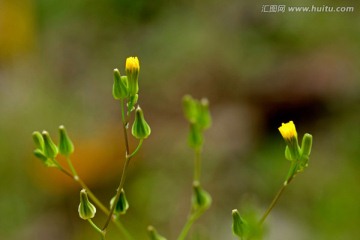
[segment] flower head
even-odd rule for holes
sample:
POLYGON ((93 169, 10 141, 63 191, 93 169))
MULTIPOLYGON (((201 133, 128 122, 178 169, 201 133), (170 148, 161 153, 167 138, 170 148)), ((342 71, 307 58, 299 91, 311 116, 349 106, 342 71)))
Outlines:
POLYGON ((139 61, 137 57, 128 57, 126 60, 125 69, 126 75, 128 79, 128 91, 130 96, 134 96, 138 93, 139 89, 138 82, 139 72, 140 70, 139 61))
POLYGON ((283 125, 278 128, 282 136, 285 140, 290 140, 294 138, 297 138, 297 134, 295 126, 292 120, 287 123, 283 123, 281 124, 283 125))
POLYGON ((139 61, 137 57, 128 57, 126 60, 126 71, 139 71, 140 67, 139 65, 139 61))

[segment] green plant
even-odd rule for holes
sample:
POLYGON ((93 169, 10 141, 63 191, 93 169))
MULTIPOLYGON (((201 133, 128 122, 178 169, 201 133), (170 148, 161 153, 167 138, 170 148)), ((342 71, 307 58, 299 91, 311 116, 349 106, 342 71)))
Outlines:
MULTIPOLYGON (((110 200, 110 210, 105 206, 93 193, 78 174, 72 163, 70 156, 75 150, 74 145, 63 125, 59 127, 59 142, 57 146, 46 131, 33 133, 33 138, 36 148, 33 153, 47 167, 56 168, 75 181, 81 186, 80 203, 78 207, 79 216, 88 222, 101 237, 101 239, 106 239, 106 233, 109 225, 112 221, 122 233, 125 238, 129 240, 134 239, 121 222, 121 215, 125 215, 129 205, 124 191, 127 171, 130 161, 140 150, 144 141, 151 133, 151 128, 145 119, 144 114, 138 103, 139 97, 139 86, 138 82, 140 69, 138 57, 130 57, 126 59, 125 71, 126 75, 122 76, 118 69, 114 69, 114 80, 112 92, 114 98, 120 102, 121 117, 125 147, 123 171, 115 194, 110 200), (98 227, 91 219, 96 215, 96 207, 100 209, 107 217, 103 227, 98 227), (134 115, 134 120, 131 126, 131 134, 138 140, 138 144, 131 153, 128 136, 131 115, 134 115), (69 170, 62 165, 57 159, 59 154, 65 157, 69 170)), ((194 152, 193 192, 191 198, 191 206, 189 215, 177 239, 185 240, 192 225, 211 206, 212 199, 210 195, 201 185, 201 163, 204 140, 204 131, 210 128, 212 121, 207 98, 197 100, 186 94, 183 98, 183 107, 184 115, 189 124, 188 144, 194 152)), ((255 217, 244 219, 235 208, 232 212, 233 222, 232 226, 233 234, 242 240, 259 239, 262 235, 262 225, 283 192, 297 174, 301 172, 307 167, 312 144, 312 137, 309 133, 304 135, 300 148, 294 123, 291 121, 278 128, 286 143, 285 157, 292 163, 284 183, 266 211, 258 222, 255 217)), ((151 240, 166 240, 156 230, 153 226, 148 226, 148 235, 151 240)))

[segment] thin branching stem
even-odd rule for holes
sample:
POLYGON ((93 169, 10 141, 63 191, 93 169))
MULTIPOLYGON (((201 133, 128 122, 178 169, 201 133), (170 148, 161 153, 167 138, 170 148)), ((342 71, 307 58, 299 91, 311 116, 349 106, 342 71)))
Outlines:
POLYGON ((267 217, 270 213, 278 201, 285 189, 291 181, 292 181, 293 177, 291 177, 286 181, 284 182, 282 186, 278 191, 274 198, 262 217, 259 222, 260 225, 262 225, 264 221, 265 221, 267 217))
MULTIPOLYGON (((60 164, 54 159, 53 159, 58 169, 66 175, 74 180, 79 183, 80 186, 84 189, 85 189, 89 197, 94 203, 105 215, 109 215, 110 212, 105 206, 94 194, 89 188, 78 175, 74 175, 69 171, 67 170, 60 164)), ((126 229, 122 224, 122 223, 113 218, 112 220, 115 224, 117 227, 127 239, 132 239, 131 235, 129 233, 126 229)))
POLYGON ((105 234, 105 232, 104 232, 94 223, 93 222, 91 219, 88 219, 88 221, 93 228, 101 235, 101 240, 105 240, 106 239, 105 234))
POLYGON ((115 207, 118 201, 120 196, 121 190, 123 187, 126 179, 127 169, 129 165, 131 158, 137 153, 140 148, 142 144, 143 140, 140 140, 140 141, 137 147, 132 154, 129 154, 130 152, 128 139, 127 130, 128 121, 126 120, 125 115, 124 101, 122 99, 121 102, 121 110, 124 139, 126 148, 125 157, 125 161, 119 185, 117 189, 117 190, 114 202, 110 210, 110 212, 103 228, 101 229, 105 232, 109 224, 115 209, 115 207))

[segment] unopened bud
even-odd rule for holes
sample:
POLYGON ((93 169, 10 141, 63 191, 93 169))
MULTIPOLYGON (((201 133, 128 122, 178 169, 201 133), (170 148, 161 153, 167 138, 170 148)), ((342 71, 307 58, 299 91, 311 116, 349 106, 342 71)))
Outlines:
POLYGON ((192 204, 193 210, 203 209, 207 209, 210 207, 212 200, 212 199, 209 193, 208 193, 201 187, 199 182, 197 181, 196 180, 193 184, 193 189, 192 204))
POLYGON ((139 88, 138 85, 138 79, 140 68, 139 61, 137 57, 128 57, 126 60, 126 65, 125 67, 126 73, 128 80, 128 88, 130 96, 133 96, 138 93, 139 88))
POLYGON ((52 140, 48 132, 47 131, 43 131, 42 134, 42 136, 44 140, 44 155, 48 158, 54 158, 56 157, 58 153, 58 149, 57 147, 52 140))
POLYGON ((121 76, 119 71, 118 69, 114 69, 114 80, 112 92, 114 98, 117 99, 123 99, 127 97, 128 97, 129 93, 128 88, 128 81, 127 76, 121 76))
POLYGON ((242 218, 239 213, 237 209, 233 209, 235 210, 232 210, 232 215, 233 219, 232 228, 233 234, 237 236, 241 239, 244 237, 247 231, 247 222, 243 219, 242 218))
POLYGON ((202 98, 199 105, 199 110, 198 123, 203 130, 204 130, 208 129, 211 125, 212 122, 209 107, 209 102, 206 98, 202 98))
POLYGON ((290 154, 289 156, 289 153, 284 153, 287 154, 286 158, 289 159, 289 158, 294 161, 295 160, 299 160, 300 156, 300 148, 298 144, 298 140, 296 128, 294 123, 292 122, 294 121, 290 121, 287 123, 283 123, 281 124, 283 125, 278 128, 289 149, 290 154))
POLYGON ((43 151, 44 149, 44 141, 43 137, 40 132, 36 131, 32 133, 32 135, 34 143, 35 143, 36 147, 37 148, 43 151))
POLYGON ((82 189, 80 192, 80 203, 78 209, 79 215, 81 219, 87 220, 92 218, 95 216, 96 210, 95 206, 89 202, 88 197, 85 189, 82 189))
POLYGON ((199 112, 199 108, 197 100, 193 99, 190 95, 185 95, 183 98, 182 103, 183 101, 183 109, 185 117, 189 122, 195 124, 197 121, 199 112))
POLYGON ((307 133, 303 136, 301 149, 302 153, 302 156, 304 156, 308 158, 310 155, 312 147, 312 135, 307 133))
MULTIPOLYGON (((122 189, 120 193, 119 199, 118 200, 114 209, 114 215, 116 216, 125 214, 129 207, 128 201, 127 201, 125 193, 123 189, 122 189)), ((116 197, 115 195, 110 201, 110 208, 112 208, 116 197)))
POLYGON ((148 229, 148 233, 150 240, 165 240, 167 239, 157 233, 156 229, 152 226, 148 226, 147 231, 148 229))
POLYGON ((148 137, 151 133, 151 129, 147 122, 145 120, 144 115, 142 109, 138 106, 135 113, 135 118, 134 122, 132 126, 132 134, 135 138, 140 139, 144 139, 148 137))
POLYGON ((43 152, 39 149, 35 149, 33 153, 34 153, 35 157, 36 157, 41 160, 41 161, 45 166, 50 167, 57 167, 57 166, 53 161, 52 159, 46 157, 43 152))
POLYGON ((74 146, 70 138, 69 137, 65 128, 62 124, 59 128, 60 138, 59 147, 59 151, 62 155, 67 156, 68 156, 74 152, 74 146))

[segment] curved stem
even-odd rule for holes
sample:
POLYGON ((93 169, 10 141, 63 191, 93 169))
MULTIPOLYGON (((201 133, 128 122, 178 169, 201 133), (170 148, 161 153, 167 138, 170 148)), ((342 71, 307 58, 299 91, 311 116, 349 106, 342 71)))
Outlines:
POLYGON ((105 232, 104 232, 94 223, 93 223, 91 219, 88 219, 88 221, 93 228, 101 235, 101 239, 103 240, 107 239, 105 237, 105 232))
POLYGON ((286 181, 284 183, 275 196, 272 201, 268 208, 265 212, 261 219, 260 218, 259 224, 262 225, 264 221, 265 221, 267 217, 270 213, 278 201, 278 200, 284 191, 285 189, 291 181, 292 181, 293 177, 291 177, 286 181))
MULTIPOLYGON (((67 170, 62 167, 54 158, 53 160, 57 166, 58 169, 69 177, 78 182, 81 187, 86 190, 89 197, 94 203, 105 215, 109 215, 110 212, 104 205, 93 193, 89 188, 78 175, 76 179, 75 176, 67 170)), ((112 220, 115 224, 117 227, 127 239, 133 239, 122 223, 117 220, 113 218, 112 219, 112 220)))
POLYGON ((136 148, 133 152, 132 154, 131 152, 131 154, 127 156, 127 158, 131 158, 138 152, 142 145, 143 141, 143 139, 140 139, 140 140, 137 147, 136 148))
POLYGON ((188 217, 187 221, 184 226, 177 240, 184 240, 186 237, 190 229, 193 224, 204 212, 203 210, 199 210, 194 212, 188 217))

